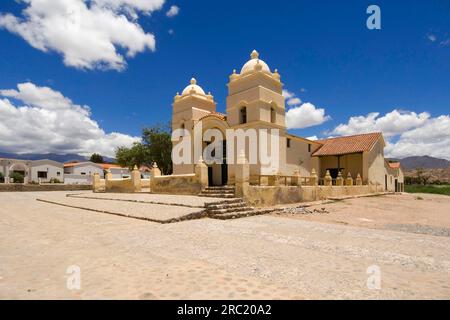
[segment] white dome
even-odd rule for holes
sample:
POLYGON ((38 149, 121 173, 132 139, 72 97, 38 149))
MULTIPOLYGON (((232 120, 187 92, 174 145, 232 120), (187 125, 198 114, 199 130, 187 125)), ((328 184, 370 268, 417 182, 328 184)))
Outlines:
POLYGON ((244 65, 241 70, 241 74, 251 72, 255 70, 255 66, 259 71, 262 71, 270 73, 270 69, 269 67, 263 60, 259 59, 259 54, 255 49, 251 54, 251 60, 250 60, 246 63, 244 65))
POLYGON ((197 83, 195 78, 192 78, 189 85, 183 90, 182 95, 188 95, 192 93, 201 95, 205 95, 205 93, 203 89, 199 86, 195 83, 197 83))

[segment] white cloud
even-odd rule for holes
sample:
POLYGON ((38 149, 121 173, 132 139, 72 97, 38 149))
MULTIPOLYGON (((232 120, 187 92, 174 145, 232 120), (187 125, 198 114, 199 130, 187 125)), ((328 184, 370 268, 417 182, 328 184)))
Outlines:
POLYGON ((432 34, 427 34, 427 37, 429 41, 434 42, 437 40, 437 39, 436 35, 432 34))
POLYGON ((418 114, 414 112, 404 111, 395 109, 381 117, 379 113, 374 112, 364 116, 356 116, 350 118, 347 124, 339 124, 332 132, 332 134, 341 135, 350 135, 377 131, 381 131, 385 136, 389 137, 394 136, 411 129, 421 126, 429 119, 430 115, 425 112, 418 114))
POLYGON ((319 125, 330 119, 329 115, 325 115, 325 109, 321 108, 316 108, 313 104, 309 103, 305 103, 300 106, 294 107, 288 110, 286 114, 286 121, 288 129, 296 129, 305 128, 313 126, 319 125))
POLYGON ((287 100, 287 104, 290 106, 298 105, 302 103, 302 100, 300 98, 296 97, 294 98, 292 98, 287 100))
POLYGON ((176 5, 172 5, 169 10, 168 10, 166 14, 168 18, 169 17, 173 17, 178 15, 180 10, 181 9, 177 6, 176 5))
POLYGON ((299 97, 297 97, 295 93, 291 92, 288 90, 287 89, 283 89, 282 94, 285 97, 287 105, 290 106, 294 106, 299 105, 303 102, 302 101, 299 97))
POLYGON ((388 157, 396 157, 401 158, 409 156, 413 156, 428 155, 436 157, 450 159, 450 115, 443 115, 433 118, 429 113, 425 112, 418 114, 414 112, 394 110, 382 116, 378 113, 371 113, 366 116, 361 116, 351 117, 347 124, 339 124, 330 134, 343 135, 347 135, 379 131, 383 132, 386 139, 387 145, 385 152, 388 157))
POLYGON ((64 96, 59 92, 47 87, 39 87, 32 83, 26 83, 18 84, 17 90, 0 90, 0 145, 5 152, 24 153, 73 153, 85 155, 89 155, 96 152, 109 157, 114 156, 115 148, 122 145, 128 146, 141 139, 116 132, 107 133, 99 127, 98 123, 91 118, 89 106, 75 104, 68 98, 64 96))
POLYGON ((165 0, 22 0, 26 5, 21 17, 17 17, 11 14, 0 14, 0 27, 20 36, 36 49, 46 52, 55 51, 62 54, 65 65, 82 69, 110 69, 121 70, 126 67, 126 60, 124 54, 129 58, 147 50, 154 51, 156 46, 154 34, 146 33, 138 23, 139 14, 150 15, 153 11, 161 9, 165 0))

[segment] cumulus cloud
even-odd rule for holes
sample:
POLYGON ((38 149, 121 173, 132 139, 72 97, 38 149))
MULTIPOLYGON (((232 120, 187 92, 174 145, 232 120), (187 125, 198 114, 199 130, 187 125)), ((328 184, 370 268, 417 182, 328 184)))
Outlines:
POLYGON ((141 138, 115 132, 107 133, 99 127, 98 123, 91 118, 90 108, 85 105, 77 105, 61 93, 48 87, 41 87, 29 82, 18 84, 17 89, 0 90, 0 145, 5 152, 24 153, 73 153, 85 155, 89 155, 96 152, 109 157, 114 156, 114 149, 119 146, 129 146, 141 138))
POLYGON ((147 50, 154 51, 156 46, 154 34, 145 32, 138 22, 139 14, 149 15, 153 12, 162 8, 165 0, 21 0, 26 6, 20 17, 9 14, 0 14, 0 27, 20 36, 33 47, 44 52, 53 51, 60 53, 63 57, 64 63, 68 66, 83 69, 110 69, 121 70, 126 67, 126 60, 124 54, 128 59, 147 50))
POLYGON ((301 104, 301 102, 302 102, 300 98, 296 96, 296 94, 286 89, 285 88, 282 92, 282 95, 285 97, 287 105, 289 106, 293 106, 301 104))
POLYGON ((433 118, 428 112, 417 113, 409 111, 400 111, 396 109, 382 116, 378 113, 371 113, 365 116, 361 116, 351 117, 347 124, 340 124, 330 133, 337 135, 347 135, 379 131, 383 132, 386 139, 387 144, 385 152, 387 156, 401 158, 411 156, 429 155, 434 157, 450 159, 450 115, 443 115, 433 118))
POLYGON ((325 114, 325 109, 321 108, 316 108, 313 104, 309 103, 305 103, 301 105, 290 109, 286 112, 286 121, 288 129, 299 129, 319 125, 330 119, 330 117, 325 114))
POLYGON ((397 135, 411 129, 422 126, 430 117, 430 114, 425 112, 418 114, 414 112, 404 111, 396 109, 380 117, 380 113, 374 112, 364 116, 356 116, 350 118, 347 124, 339 124, 332 132, 332 134, 339 135, 348 135, 378 131, 382 131, 385 136, 389 137, 397 135))
POLYGON ((168 17, 173 17, 178 15, 180 10, 180 8, 178 6, 174 5, 173 4, 167 12, 166 15, 168 17))

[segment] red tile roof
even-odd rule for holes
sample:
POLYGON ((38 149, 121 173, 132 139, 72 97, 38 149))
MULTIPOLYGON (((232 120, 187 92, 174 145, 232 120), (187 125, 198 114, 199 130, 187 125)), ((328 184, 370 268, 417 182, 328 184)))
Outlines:
POLYGON ((400 162, 388 162, 389 167, 395 169, 396 169, 400 168, 401 164, 400 166, 400 162))
POLYGON ((347 154, 358 153, 371 150, 377 141, 382 137, 382 133, 378 132, 376 133, 372 133, 341 137, 326 139, 318 141, 324 145, 311 155, 315 156, 321 156, 342 155, 347 154))

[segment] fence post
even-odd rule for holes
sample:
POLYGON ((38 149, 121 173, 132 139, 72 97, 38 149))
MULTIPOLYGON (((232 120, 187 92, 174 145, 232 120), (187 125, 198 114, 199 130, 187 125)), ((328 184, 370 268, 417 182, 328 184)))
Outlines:
POLYGON ((362 179, 359 173, 357 175, 356 181, 356 185, 361 186, 362 184, 362 179))
POLYGON ((200 155, 200 158, 198 162, 195 166, 195 174, 202 187, 202 189, 206 188, 208 185, 208 168, 204 161, 202 157, 200 155))
POLYGON ((247 192, 249 185, 250 176, 249 169, 249 164, 247 160, 243 151, 242 150, 237 160, 235 177, 236 180, 235 185, 235 193, 237 197, 243 197, 247 192))
POLYGON ((134 192, 141 192, 142 188, 141 178, 141 174, 136 165, 135 165, 132 172, 131 173, 131 178, 134 192))
POLYGON ((332 186, 332 178, 330 174, 329 170, 327 170, 324 178, 324 185, 327 186, 332 186))
POLYGON ((313 168, 311 172, 309 182, 310 186, 317 186, 318 184, 318 177, 316 172, 314 168, 313 168))
POLYGON ((341 170, 340 172, 339 170, 338 175, 336 179, 336 186, 343 186, 344 180, 342 176, 341 170))
POLYGON ((346 179, 346 183, 344 183, 348 186, 353 186, 353 180, 350 172, 349 171, 346 179))

